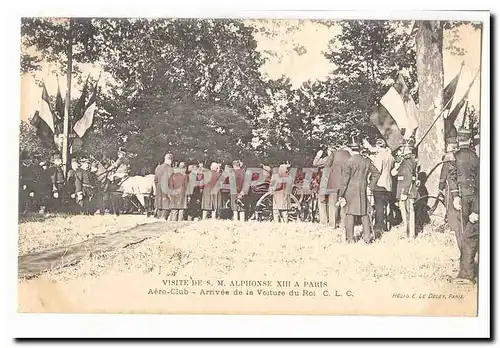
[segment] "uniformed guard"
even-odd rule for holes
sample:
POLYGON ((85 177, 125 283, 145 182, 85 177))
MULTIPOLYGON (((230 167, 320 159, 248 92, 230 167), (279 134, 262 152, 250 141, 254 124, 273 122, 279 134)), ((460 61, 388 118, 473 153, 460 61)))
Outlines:
POLYGON ((475 203, 477 203, 479 192, 479 158, 475 152, 471 149, 471 131, 462 126, 458 131, 458 144, 459 150, 455 153, 456 171, 450 181, 450 187, 453 198, 453 205, 455 209, 461 212, 460 216, 460 230, 457 236, 457 243, 460 250, 461 254, 466 250, 470 250, 475 242, 469 235, 465 239, 465 231, 475 203))
POLYGON ((416 238, 415 216, 414 203, 417 196, 416 177, 417 165, 416 156, 414 152, 415 140, 413 137, 403 141, 401 156, 396 159, 394 166, 391 172, 392 175, 397 177, 396 198, 399 203, 399 207, 402 215, 403 225, 407 236, 411 238, 416 238))
POLYGON ((26 151, 22 151, 20 155, 19 181, 19 213, 21 214, 29 212, 33 209, 34 204, 35 190, 34 186, 35 180, 35 174, 26 151))
POLYGON ((92 200, 94 191, 95 183, 94 177, 90 171, 90 160, 87 158, 81 158, 80 163, 81 167, 77 170, 75 180, 76 197, 76 201, 80 206, 82 212, 86 215, 92 214, 92 200))
POLYGON ((52 156, 52 163, 48 170, 52 186, 52 193, 51 206, 54 211, 60 211, 62 207, 62 204, 64 196, 64 185, 65 181, 64 174, 62 167, 62 159, 60 155, 56 154, 52 156))
POLYGON ((66 188, 65 190, 67 194, 66 201, 67 206, 67 210, 71 213, 77 213, 79 210, 79 206, 76 202, 76 192, 77 192, 75 184, 76 174, 80 166, 77 158, 71 158, 71 166, 67 173, 66 178, 66 188))
POLYGON ((445 139, 446 147, 446 152, 443 158, 443 162, 441 170, 438 189, 439 187, 440 196, 444 198, 446 210, 445 221, 456 234, 458 236, 461 230, 459 212, 453 207, 452 200, 453 202, 450 186, 450 180, 453 180, 453 176, 456 175, 456 168, 455 153, 458 149, 456 134, 450 136, 445 139))
POLYGON ((475 194, 472 196, 471 211, 468 217, 462 238, 462 246, 460 256, 459 275, 452 281, 457 284, 472 284, 476 282, 478 274, 477 270, 479 266, 474 262, 479 246, 479 186, 477 184, 475 194))
POLYGON ((340 196, 339 205, 345 206, 346 216, 345 226, 346 232, 346 242, 350 243, 354 242, 354 232, 355 216, 360 216, 363 229, 363 238, 366 244, 373 241, 371 230, 371 223, 368 214, 368 204, 367 189, 368 179, 370 176, 370 188, 373 190, 380 176, 380 174, 370 159, 364 157, 360 155, 361 145, 352 138, 352 142, 349 146, 351 149, 351 156, 344 164, 341 171, 342 175, 342 184, 339 192, 340 196))
POLYGON ((35 191, 36 199, 38 203, 40 213, 45 213, 51 211, 52 207, 51 206, 52 191, 50 175, 48 171, 49 166, 47 161, 41 161, 39 164, 39 175, 37 175, 35 182, 35 191))
POLYGON ((125 149, 122 147, 120 147, 117 152, 117 160, 112 163, 108 169, 110 173, 110 180, 113 182, 120 182, 124 180, 128 176, 130 168, 129 163, 125 149))

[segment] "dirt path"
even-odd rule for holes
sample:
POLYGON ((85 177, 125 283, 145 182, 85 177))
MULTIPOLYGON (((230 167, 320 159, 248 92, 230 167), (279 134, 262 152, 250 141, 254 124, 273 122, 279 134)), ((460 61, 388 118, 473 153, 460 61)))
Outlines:
POLYGON ((31 278, 49 270, 61 268, 73 265, 77 263, 86 256, 100 254, 119 249, 125 248, 142 242, 147 239, 158 237, 163 234, 169 232, 173 232, 179 228, 187 225, 190 222, 181 222, 179 223, 158 221, 160 222, 143 224, 133 228, 121 231, 105 236, 94 237, 80 243, 22 255, 18 257, 18 277, 31 278))

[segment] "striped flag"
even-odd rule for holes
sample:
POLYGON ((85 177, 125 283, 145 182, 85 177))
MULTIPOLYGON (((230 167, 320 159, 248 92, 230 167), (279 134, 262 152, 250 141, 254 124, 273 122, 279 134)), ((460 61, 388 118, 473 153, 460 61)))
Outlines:
POLYGON ((86 132, 92 125, 95 111, 96 107, 97 92, 97 88, 98 80, 95 85, 90 99, 86 107, 82 117, 75 123, 73 129, 78 136, 82 138, 86 132))
POLYGON ((74 110, 73 111, 73 123, 74 125, 83 117, 85 110, 87 95, 87 89, 89 77, 91 75, 88 75, 83 88, 82 93, 78 101, 75 106, 74 110))
POLYGON ((60 90, 59 80, 56 81, 58 85, 56 98, 55 113, 56 118, 55 119, 55 132, 59 134, 63 132, 64 108, 64 104, 60 90))
POLYGON ((54 119, 52 111, 50 105, 49 97, 45 85, 43 85, 42 92, 42 96, 40 104, 40 110, 35 112, 34 116, 31 118, 30 122, 36 129, 36 133, 45 144, 50 146, 53 144, 54 128, 54 119))
POLYGON ((463 61, 460 69, 457 75, 448 83, 443 92, 443 100, 444 110, 451 110, 453 99, 455 95, 458 84, 464 64, 464 62, 463 61))
POLYGON ((418 125, 417 121, 418 113, 418 109, 401 74, 399 74, 395 82, 381 99, 380 104, 372 113, 370 117, 372 123, 374 124, 385 139, 390 149, 393 150, 400 146, 402 139, 407 139, 415 135, 418 125))

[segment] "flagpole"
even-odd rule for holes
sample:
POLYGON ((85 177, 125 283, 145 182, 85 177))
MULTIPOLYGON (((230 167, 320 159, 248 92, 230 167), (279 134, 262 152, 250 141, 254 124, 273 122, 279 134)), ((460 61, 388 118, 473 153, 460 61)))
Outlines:
MULTIPOLYGON (((430 131, 434 125, 444 112, 446 109, 448 105, 453 99, 452 97, 446 104, 438 115, 431 124, 422 137, 416 145, 417 148, 430 131)), ((467 94, 470 90, 470 89, 475 81, 480 71, 479 69, 478 71, 471 82, 468 87, 467 94)))
POLYGON ((69 116, 70 112, 71 90, 72 64, 73 27, 73 22, 72 18, 69 18, 68 44, 67 51, 67 60, 68 58, 67 67, 67 86, 65 106, 64 115, 63 135, 62 158, 63 162, 64 172, 66 174, 68 170, 69 156, 69 116))

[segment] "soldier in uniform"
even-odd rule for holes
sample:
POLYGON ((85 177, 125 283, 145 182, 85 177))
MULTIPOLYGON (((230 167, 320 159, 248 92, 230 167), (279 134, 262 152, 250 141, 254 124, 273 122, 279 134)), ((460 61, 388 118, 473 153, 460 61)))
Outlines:
POLYGON ((66 178, 66 182, 67 204, 67 208, 69 212, 73 213, 77 213, 79 210, 79 205, 75 202, 76 196, 76 192, 77 192, 75 184, 76 178, 76 174, 79 168, 79 164, 77 158, 71 158, 71 166, 67 173, 66 178))
POLYGON ((19 177, 20 181, 19 186, 19 214, 30 212, 32 210, 34 203, 34 198, 35 194, 34 190, 35 174, 28 157, 28 153, 26 151, 22 151, 20 158, 20 162, 19 177))
POLYGON ((65 181, 64 174, 62 167, 62 158, 58 155, 54 155, 52 159, 52 165, 48 169, 52 186, 52 193, 51 206, 54 211, 60 211, 61 209, 64 196, 64 185, 65 181))
POLYGON ((321 150, 317 153, 313 162, 313 166, 319 167, 323 166, 322 175, 328 175, 327 186, 328 194, 322 193, 325 189, 320 186, 319 193, 319 211, 320 223, 329 225, 335 228, 340 219, 337 219, 337 216, 342 217, 344 214, 342 207, 339 216, 339 207, 337 203, 339 195, 339 191, 341 184, 341 169, 344 163, 350 158, 351 154, 345 149, 340 149, 336 150, 332 147, 328 147, 328 156, 323 159, 321 158, 322 152, 321 150))
POLYGON ((415 218, 414 203, 417 195, 416 178, 417 165, 416 156, 414 152, 415 141, 413 137, 407 140, 403 140, 401 156, 397 157, 394 167, 391 171, 391 174, 397 178, 396 192, 396 196, 402 216, 403 224, 405 230, 408 237, 416 238, 415 218))
POLYGON ((345 224, 346 234, 346 242, 350 243, 354 242, 354 230, 355 216, 360 216, 363 229, 363 238, 366 244, 373 241, 371 234, 371 224, 368 214, 368 207, 367 186, 369 175, 370 177, 370 187, 372 191, 380 176, 380 174, 369 158, 362 157, 359 152, 362 146, 352 138, 352 142, 349 146, 351 149, 351 156, 344 164, 341 171, 342 179, 341 187, 339 193, 341 198, 338 205, 345 206, 346 216, 345 224))
MULTIPOLYGON (((452 177, 450 181, 450 187, 453 200, 453 207, 460 212, 459 216, 460 220, 460 230, 457 236, 457 241, 461 254, 461 261, 463 252, 467 254, 463 257, 467 258, 471 257, 467 253, 477 249, 478 230, 477 225, 470 226, 466 234, 468 222, 474 224, 479 220, 474 214, 471 222, 470 217, 473 213, 478 215, 479 176, 479 158, 475 152, 471 149, 471 131, 462 127, 458 131, 458 145, 459 149, 455 154, 456 168, 456 172, 452 173, 452 177)), ((463 281, 462 274, 459 273, 458 282, 463 281)))
POLYGON ((93 206, 92 199, 94 194, 95 182, 95 176, 91 173, 90 168, 90 160, 86 158, 82 158, 80 161, 82 167, 78 169, 75 176, 76 201, 79 205, 82 212, 86 215, 91 214, 93 206))
POLYGON ((173 160, 173 156, 171 153, 167 153, 164 158, 164 163, 158 165, 155 171, 154 183, 155 185, 155 206, 157 213, 157 218, 163 218, 168 219, 171 207, 170 206, 170 198, 167 192, 165 192, 165 186, 163 185, 168 185, 168 180, 173 174, 173 170, 172 166, 173 160))
POLYGON ((124 178, 128 176, 129 170, 130 169, 129 162, 126 156, 126 153, 123 147, 120 147, 117 152, 117 160, 112 163, 108 169, 111 174, 109 179, 113 182, 118 182, 123 181, 124 178))
POLYGON ((35 183, 36 191, 35 189, 35 194, 37 197, 38 204, 40 213, 50 212, 51 208, 52 186, 50 176, 48 170, 48 165, 47 161, 42 161, 39 163, 40 171, 36 178, 35 183))
POLYGON ((210 181, 204 185, 201 199, 202 219, 207 219, 209 212, 214 220, 217 216, 217 212, 222 206, 222 202, 221 195, 220 191, 216 193, 212 192, 220 177, 220 163, 213 162, 210 166, 210 172, 211 174, 210 181))
POLYGON ((456 234, 457 238, 461 230, 459 212, 454 208, 452 202, 453 201, 450 186, 450 182, 456 174, 456 163, 454 154, 458 149, 456 136, 445 138, 446 148, 446 152, 443 158, 443 165, 442 163, 438 189, 439 187, 440 196, 444 198, 446 210, 445 221, 456 234))

